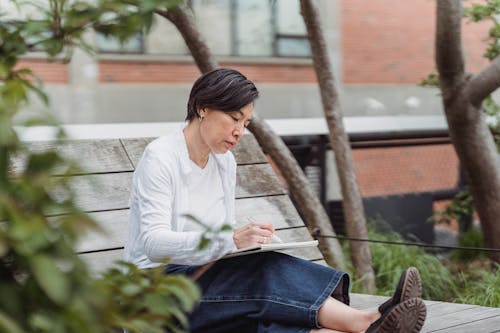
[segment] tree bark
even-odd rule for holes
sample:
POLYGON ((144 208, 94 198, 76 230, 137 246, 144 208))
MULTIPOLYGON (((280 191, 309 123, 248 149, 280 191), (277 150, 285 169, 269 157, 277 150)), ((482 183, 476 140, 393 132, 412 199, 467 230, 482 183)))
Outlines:
POLYGON ((186 4, 182 4, 178 6, 167 10, 160 11, 162 10, 155 11, 160 15, 164 17, 174 24, 182 36, 193 57, 196 64, 202 73, 205 73, 219 67, 204 39, 199 32, 190 13, 190 10, 186 4))
POLYGON ((497 56, 490 64, 487 68, 471 79, 468 89, 471 102, 475 105, 480 106, 483 100, 496 90, 500 85, 500 56, 497 56))
MULTIPOLYGON (((255 114, 249 128, 265 152, 269 154, 278 167, 289 187, 290 195, 294 199, 297 209, 303 218, 306 225, 311 232, 314 228, 318 228, 322 234, 335 235, 328 216, 297 162, 288 148, 279 136, 263 121, 255 114)), ((198 31, 191 16, 187 12, 186 6, 181 6, 165 11, 156 12, 171 21, 181 33, 195 61, 202 73, 215 69, 219 67, 217 62, 211 53, 203 38, 198 31)), ((320 238, 320 249, 326 261, 331 266, 345 271, 346 267, 343 252, 338 240, 334 239, 320 238)))
MULTIPOLYGON (((440 76, 440 86, 443 97, 443 103, 448 124, 449 134, 465 174, 481 224, 486 246, 500 249, 500 156, 497 151, 493 138, 486 122, 486 117, 481 108, 482 100, 500 86, 499 77, 500 73, 498 57, 477 76, 469 76, 465 74, 461 40, 461 29, 462 9, 460 0, 439 0, 437 4, 436 55, 436 62, 440 76)), ((493 260, 500 264, 500 252, 489 254, 493 260)))
MULTIPOLYGON (((314 228, 318 228, 321 235, 335 235, 331 222, 322 205, 317 195, 312 188, 299 165, 290 151, 281 138, 275 134, 273 130, 262 120, 258 116, 254 114, 249 130, 254 134, 263 150, 270 155, 288 184, 290 194, 308 229, 312 233, 314 228)), ((327 263, 331 266, 342 270, 346 270, 345 261, 341 247, 337 239, 331 238, 323 238, 319 237, 319 247, 327 263)))
MULTIPOLYGON (((328 53, 321 26, 318 10, 312 0, 301 0, 301 11, 307 30, 315 69, 319 84, 324 112, 329 130, 329 138, 335 157, 343 198, 344 218, 345 216, 347 233, 350 237, 366 239, 367 235, 366 223, 362 201, 358 186, 348 137, 343 124, 343 117, 338 95, 334 82, 333 72, 331 68, 328 53)), ((350 241, 350 252, 357 277, 362 278, 362 284, 368 292, 375 292, 375 279, 369 246, 367 242, 350 241)))

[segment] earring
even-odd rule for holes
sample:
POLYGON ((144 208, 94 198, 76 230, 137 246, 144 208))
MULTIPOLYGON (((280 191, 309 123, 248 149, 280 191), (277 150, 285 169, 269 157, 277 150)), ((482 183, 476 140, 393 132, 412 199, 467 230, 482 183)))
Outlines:
POLYGON ((205 118, 203 116, 199 116, 199 118, 198 116, 199 122, 203 122, 201 121, 205 118))

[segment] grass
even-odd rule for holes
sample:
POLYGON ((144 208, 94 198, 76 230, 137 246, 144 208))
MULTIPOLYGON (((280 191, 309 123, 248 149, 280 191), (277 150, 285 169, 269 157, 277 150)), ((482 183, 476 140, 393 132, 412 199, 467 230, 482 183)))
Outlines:
MULTIPOLYGON (((473 261, 464 261, 463 256, 455 254, 448 260, 440 260, 434 254, 428 253, 419 247, 371 243, 370 246, 377 287, 377 294, 388 296, 392 295, 403 270, 410 266, 418 267, 422 278, 424 299, 440 301, 464 303, 495 307, 500 307, 500 265, 494 265, 483 256, 478 258, 474 257, 473 261)), ((369 239, 400 241, 404 240, 398 234, 385 230, 378 230, 370 223, 369 228, 369 239)), ((364 293, 359 280, 352 278, 352 292, 364 293)), ((344 243, 344 250, 348 258, 347 245, 344 243)))
POLYGON ((492 307, 500 307, 500 265, 492 263, 483 257, 483 259, 477 259, 473 261, 463 262, 453 262, 449 264, 457 282, 460 288, 460 293, 452 301, 461 303, 474 304, 492 307))

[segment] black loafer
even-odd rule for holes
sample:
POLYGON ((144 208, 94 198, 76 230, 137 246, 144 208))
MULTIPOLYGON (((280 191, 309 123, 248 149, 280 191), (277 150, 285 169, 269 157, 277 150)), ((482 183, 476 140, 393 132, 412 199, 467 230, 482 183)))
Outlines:
POLYGON ((409 299, 414 298, 421 298, 422 294, 422 285, 419 272, 417 268, 413 267, 408 267, 402 274, 400 278, 395 292, 393 296, 388 300, 379 306, 378 310, 382 315, 389 309, 394 306, 409 299))
POLYGON ((419 298, 411 298, 395 305, 386 310, 380 318, 369 326, 365 333, 419 333, 425 321, 426 315, 426 307, 423 301, 419 298))

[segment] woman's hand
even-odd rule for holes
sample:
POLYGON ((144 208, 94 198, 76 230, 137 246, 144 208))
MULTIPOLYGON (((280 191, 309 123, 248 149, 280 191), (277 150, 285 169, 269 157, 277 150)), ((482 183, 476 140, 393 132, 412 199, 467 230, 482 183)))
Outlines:
POLYGON ((238 228, 236 228, 233 234, 233 240, 237 248, 241 248, 263 244, 268 244, 272 242, 272 238, 275 230, 272 224, 267 222, 257 222, 255 221, 238 228))

